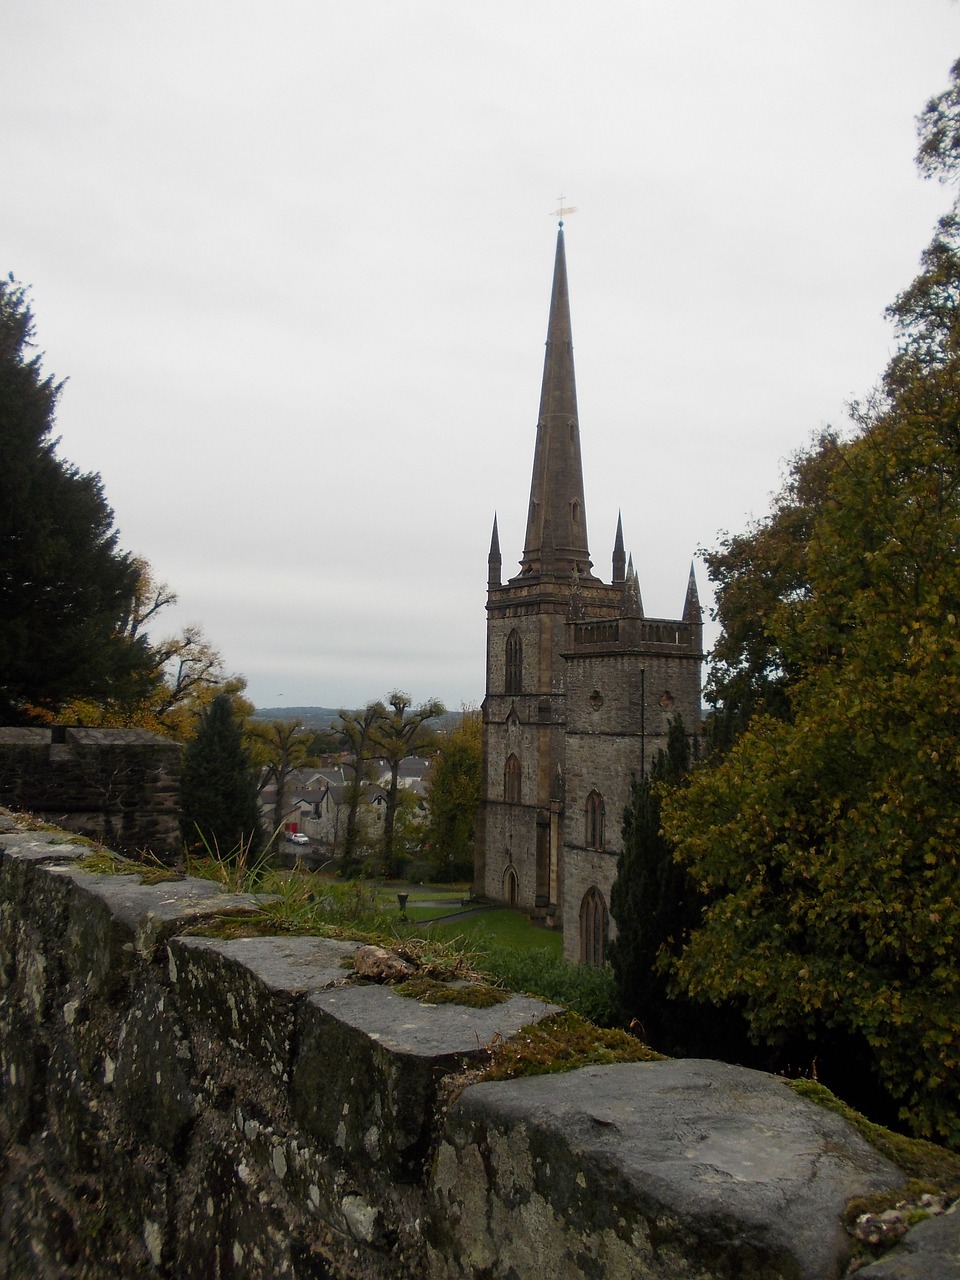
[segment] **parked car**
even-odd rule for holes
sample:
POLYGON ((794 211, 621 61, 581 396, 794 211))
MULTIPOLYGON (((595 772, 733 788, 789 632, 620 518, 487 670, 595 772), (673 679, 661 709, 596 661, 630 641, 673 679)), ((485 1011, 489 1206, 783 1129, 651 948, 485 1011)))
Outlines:
POLYGON ((289 842, 300 845, 304 845, 309 844, 309 839, 303 832, 287 832, 284 838, 289 842))

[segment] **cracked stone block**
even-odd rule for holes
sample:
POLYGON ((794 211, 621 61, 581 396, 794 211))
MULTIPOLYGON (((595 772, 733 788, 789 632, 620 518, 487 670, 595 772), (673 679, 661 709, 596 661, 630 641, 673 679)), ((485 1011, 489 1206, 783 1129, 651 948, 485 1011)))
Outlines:
POLYGON ((548 1272, 555 1280, 723 1277, 740 1280, 823 1280, 839 1275, 852 1245, 841 1224, 847 1199, 903 1186, 904 1176, 877 1153, 838 1115, 799 1098, 780 1078, 711 1061, 681 1060, 605 1066, 468 1087, 451 1110, 433 1172, 432 1205, 427 1229, 437 1280, 483 1274, 491 1280, 548 1272))

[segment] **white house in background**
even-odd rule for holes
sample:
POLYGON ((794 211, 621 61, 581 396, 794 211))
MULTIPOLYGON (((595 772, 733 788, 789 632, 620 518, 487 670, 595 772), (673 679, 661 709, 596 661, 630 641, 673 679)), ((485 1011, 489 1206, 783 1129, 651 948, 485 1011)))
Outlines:
MULTIPOLYGON (((428 759, 418 756, 407 756, 400 761, 398 776, 398 785, 403 788, 417 790, 418 786, 423 783, 432 763, 428 759)), ((375 758, 368 762, 373 775, 381 787, 388 788, 391 780, 391 767, 388 761, 381 758, 375 758)))
MULTIPOLYGON (((292 771, 286 780, 283 808, 285 828, 300 831, 323 848, 333 850, 345 829, 349 800, 350 770, 338 767, 306 768, 292 771)), ((361 803, 358 815, 361 843, 375 843, 384 821, 391 766, 381 758, 367 762, 372 778, 361 783, 361 803)), ((410 756, 401 761, 398 783, 403 789, 412 792, 424 806, 427 790, 426 776, 431 762, 421 756, 410 756)), ((273 823, 275 788, 268 785, 259 798, 266 826, 273 823)))

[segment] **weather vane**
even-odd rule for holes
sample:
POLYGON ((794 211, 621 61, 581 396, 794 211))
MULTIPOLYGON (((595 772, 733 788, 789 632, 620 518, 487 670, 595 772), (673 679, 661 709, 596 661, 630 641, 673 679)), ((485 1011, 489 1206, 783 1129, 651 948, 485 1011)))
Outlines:
POLYGON ((550 215, 559 218, 559 226, 562 228, 564 224, 563 220, 566 216, 577 212, 576 208, 572 206, 567 206, 564 204, 565 196, 562 194, 559 198, 559 208, 550 215))

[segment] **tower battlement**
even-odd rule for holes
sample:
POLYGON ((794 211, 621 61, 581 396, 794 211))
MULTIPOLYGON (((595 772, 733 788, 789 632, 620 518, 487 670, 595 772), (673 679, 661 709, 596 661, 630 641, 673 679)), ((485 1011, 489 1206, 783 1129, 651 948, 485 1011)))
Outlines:
POLYGON ((573 623, 573 644, 576 649, 594 649, 598 646, 626 649, 633 648, 680 649, 693 652, 702 659, 702 625, 680 620, 645 618, 616 618, 580 621, 573 623))

